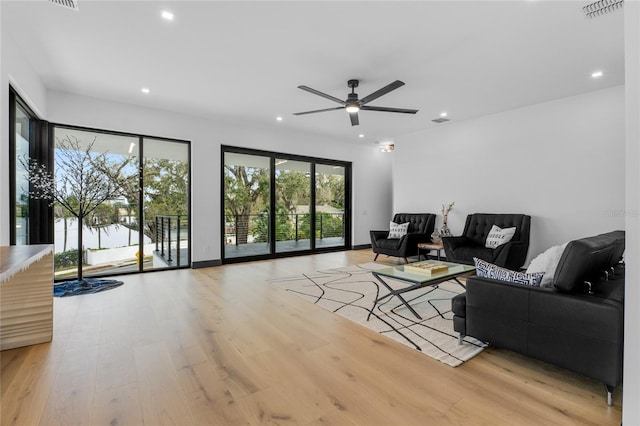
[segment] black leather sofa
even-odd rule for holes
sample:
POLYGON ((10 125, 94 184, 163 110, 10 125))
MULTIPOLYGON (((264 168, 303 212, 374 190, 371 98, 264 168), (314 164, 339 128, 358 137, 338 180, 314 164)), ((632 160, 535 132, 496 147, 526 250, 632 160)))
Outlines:
POLYGON ((563 252, 554 276, 552 287, 535 287, 473 276, 467 280, 465 292, 452 299, 454 330, 460 333, 460 344, 465 335, 538 359, 587 376, 604 383, 607 387, 608 405, 612 404, 612 391, 622 381, 624 314, 624 264, 621 259, 624 252, 625 236, 624 231, 615 231, 569 242, 563 252))
POLYGON ((375 254, 374 262, 380 254, 403 258, 405 263, 408 263, 407 257, 419 254, 417 244, 431 242, 431 235, 434 230, 436 214, 427 213, 398 213, 394 215, 393 222, 399 224, 409 222, 408 233, 400 239, 388 239, 389 231, 371 230, 370 234, 372 249, 375 254))
POLYGON ((531 216, 521 214, 496 214, 477 213, 468 215, 465 224, 464 230, 461 236, 442 238, 447 261, 473 265, 473 256, 494 264, 514 270, 520 268, 524 263, 528 252, 531 216), (485 241, 493 225, 503 228, 516 227, 516 232, 510 242, 493 249, 485 247, 485 241))

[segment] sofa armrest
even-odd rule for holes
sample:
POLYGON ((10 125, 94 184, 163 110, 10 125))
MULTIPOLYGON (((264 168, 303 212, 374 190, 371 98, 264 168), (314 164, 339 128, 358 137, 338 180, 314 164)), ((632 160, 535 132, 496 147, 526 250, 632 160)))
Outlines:
POLYGON ((389 233, 389 231, 377 230, 370 230, 370 235, 372 242, 380 239, 384 239, 388 237, 389 233))
POLYGON ((492 263, 509 269, 516 270, 523 266, 526 256, 528 248, 528 244, 520 241, 510 241, 495 248, 492 263))
POLYGON ((406 240, 408 245, 416 245, 419 243, 430 242, 430 235, 423 233, 408 233, 405 237, 406 240))
POLYGON ((444 247, 445 251, 453 251, 460 247, 465 246, 471 245, 473 244, 470 239, 464 236, 457 236, 453 237, 443 237, 442 240, 444 247))

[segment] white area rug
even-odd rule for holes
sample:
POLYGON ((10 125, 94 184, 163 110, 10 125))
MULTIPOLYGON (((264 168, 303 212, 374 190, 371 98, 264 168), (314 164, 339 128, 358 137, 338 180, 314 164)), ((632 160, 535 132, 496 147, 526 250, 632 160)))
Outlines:
MULTIPOLYGON (((458 337, 453 328, 451 298, 465 290, 456 281, 448 281, 432 287, 425 287, 402 295, 423 319, 417 319, 396 296, 385 299, 375 307, 368 322, 367 317, 375 299, 388 293, 387 289, 374 278, 370 271, 388 266, 373 263, 345 267, 268 281, 315 304, 369 328, 451 366, 457 366, 481 352, 487 345, 475 339, 466 336, 463 345, 458 345, 458 337)), ((406 282, 383 278, 392 288, 408 286, 406 282)))

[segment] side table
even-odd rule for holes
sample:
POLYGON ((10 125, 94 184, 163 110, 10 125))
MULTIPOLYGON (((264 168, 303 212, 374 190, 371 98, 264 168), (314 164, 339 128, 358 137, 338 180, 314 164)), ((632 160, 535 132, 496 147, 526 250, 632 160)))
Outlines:
POLYGON ((441 252, 444 248, 443 244, 444 243, 441 242, 437 243, 421 243, 417 244, 418 250, 418 261, 420 261, 421 250, 425 250, 427 253, 425 253, 425 260, 429 251, 433 250, 437 252, 437 260, 440 261, 441 259, 441 252))

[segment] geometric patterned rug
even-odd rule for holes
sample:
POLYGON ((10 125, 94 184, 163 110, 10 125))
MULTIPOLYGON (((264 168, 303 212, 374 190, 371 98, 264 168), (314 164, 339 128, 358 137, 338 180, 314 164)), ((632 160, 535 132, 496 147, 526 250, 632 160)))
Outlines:
MULTIPOLYGON (((404 293, 404 297, 423 319, 418 319, 395 297, 387 298, 375 306, 368 322, 367 317, 376 298, 385 294, 389 291, 376 281, 370 271, 388 266, 372 263, 363 264, 271 280, 269 282, 306 300, 419 351, 453 367, 457 366, 481 352, 487 345, 471 337, 465 337, 463 345, 458 345, 458 335, 453 329, 451 306, 451 298, 465 290, 454 280, 404 293)), ((401 282, 385 277, 385 281, 393 288, 407 286, 406 282, 401 282)))

